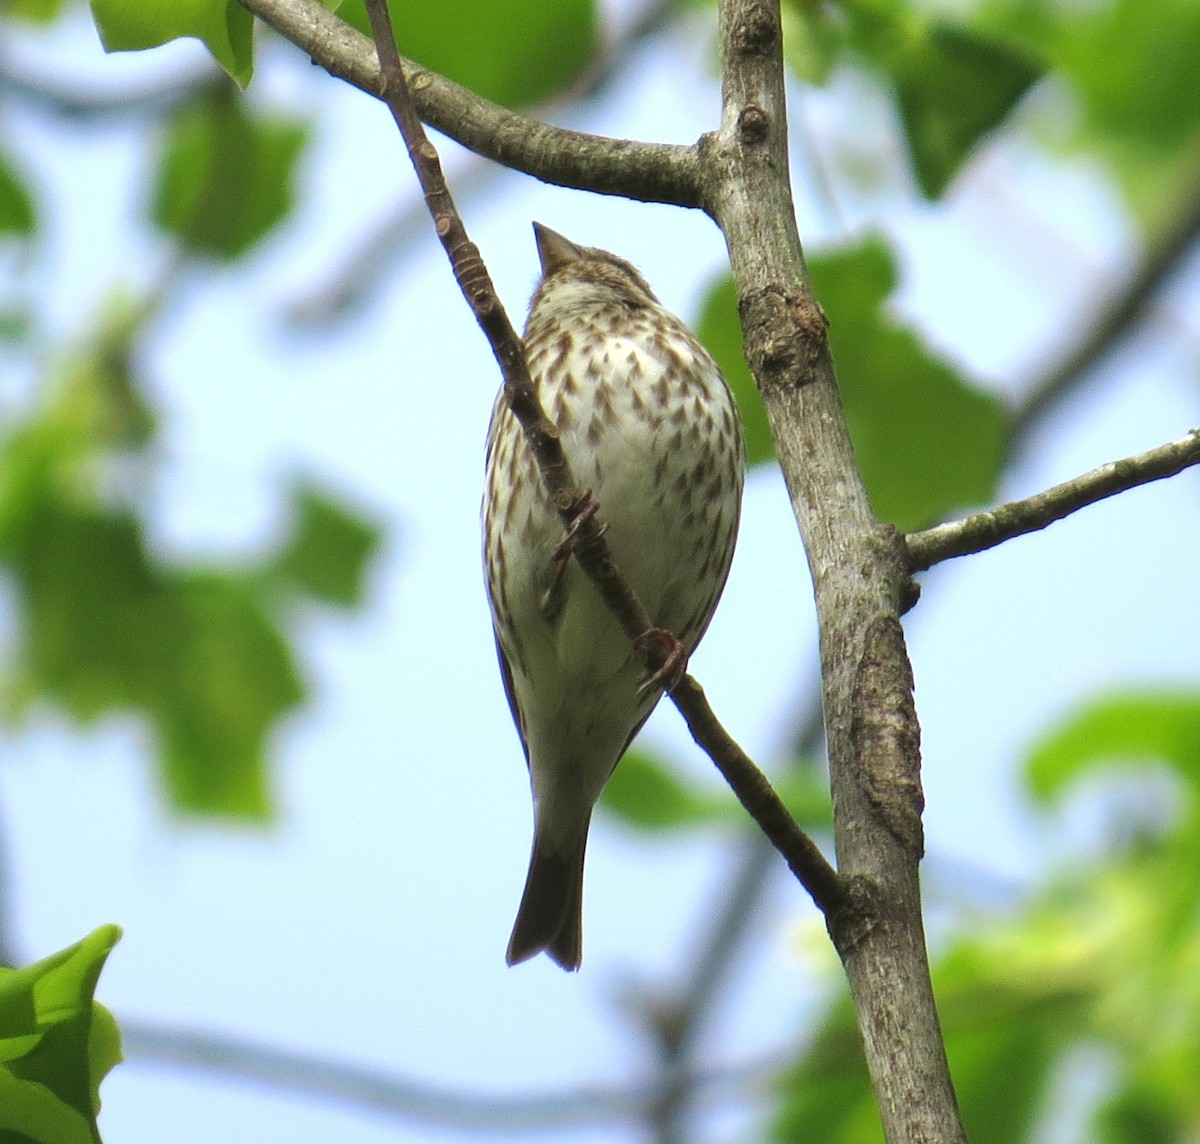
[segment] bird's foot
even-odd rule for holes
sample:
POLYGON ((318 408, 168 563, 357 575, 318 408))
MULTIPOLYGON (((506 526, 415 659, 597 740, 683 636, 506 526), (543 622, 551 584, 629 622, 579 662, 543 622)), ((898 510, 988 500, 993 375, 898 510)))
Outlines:
POLYGON ((652 627, 635 639, 635 649, 657 666, 652 668, 638 684, 637 693, 639 698, 657 687, 669 693, 680 681, 686 672, 688 661, 688 655, 682 643, 668 630, 652 627))
MULTIPOLYGON (((552 558, 557 565, 563 566, 572 554, 581 529, 595 516, 599 509, 599 505, 592 497, 590 490, 584 490, 568 508, 573 514, 571 521, 566 528, 564 537, 554 550, 552 558)), ((599 528, 599 535, 603 535, 607 530, 607 524, 602 522, 599 528)))

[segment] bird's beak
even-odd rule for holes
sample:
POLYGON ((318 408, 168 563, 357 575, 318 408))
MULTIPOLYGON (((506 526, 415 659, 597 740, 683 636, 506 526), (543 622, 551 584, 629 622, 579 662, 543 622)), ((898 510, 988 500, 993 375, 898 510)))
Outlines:
POLYGON ((578 260, 582 257, 581 249, 563 236, 540 223, 534 221, 533 226, 543 276, 549 276, 553 271, 570 262, 578 260))

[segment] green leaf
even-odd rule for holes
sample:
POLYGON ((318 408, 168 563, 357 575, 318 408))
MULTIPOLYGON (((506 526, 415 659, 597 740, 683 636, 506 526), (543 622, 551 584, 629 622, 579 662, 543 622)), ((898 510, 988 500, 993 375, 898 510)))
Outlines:
POLYGON ((924 34, 909 40, 890 65, 917 179, 923 193, 931 200, 939 197, 983 137, 1003 123, 1014 107, 1044 72, 1043 66, 1023 51, 977 31, 936 18, 925 25, 924 34))
POLYGON ((1046 69, 1039 52, 998 31, 932 16, 886 0, 844 0, 843 6, 850 19, 850 41, 893 82, 917 180, 924 194, 932 200, 940 195, 983 137, 998 127, 1046 69))
POLYGON ((1062 116, 1055 116, 1043 138, 1057 149, 1098 155, 1109 165, 1143 224, 1153 227, 1162 212, 1177 195, 1190 204, 1195 181, 1195 154, 1200 141, 1200 70, 1194 64, 1200 56, 1200 6, 1193 0, 1114 0, 1081 6, 1018 0, 985 0, 982 16, 995 26, 1044 55, 1072 97, 1072 115, 1064 138, 1062 116))
MULTIPOLYGON (((923 527, 957 508, 991 500, 1004 460, 1009 421, 1000 399, 976 389, 948 365, 928 352, 914 333, 887 314, 886 303, 896 284, 891 256, 879 240, 868 240, 855 248, 810 257, 809 265, 818 299, 830 318, 829 336, 849 425, 875 513, 903 529, 923 527)), ((696 330, 720 365, 738 401, 745 429, 749 464, 758 464, 775 457, 766 412, 743 355, 734 284, 727 276, 710 289, 696 330)))
POLYGON ((36 209, 33 198, 10 161, 0 152, 0 235, 9 234, 28 236, 34 232, 37 224, 36 209))
POLYGON ((64 0, 4 0, 2 7, 4 16, 22 19, 32 23, 48 24, 56 20, 64 9, 64 0))
MULTIPOLYGON (((443 0, 388 0, 400 53, 485 97, 508 107, 530 106, 562 92, 578 79, 600 46, 595 0, 457 0, 451 16, 443 0)), ((337 6, 338 15, 365 34, 372 35, 363 0, 348 0, 337 6)))
POLYGON ((307 128, 295 120, 251 115, 242 101, 223 89, 192 102, 175 116, 164 144, 154 188, 152 212, 155 223, 178 239, 189 252, 224 259, 241 258, 292 210, 297 162, 308 135, 307 128))
MULTIPOLYGON (((755 828, 747 812, 730 790, 724 787, 713 790, 688 783, 670 766, 636 747, 626 753, 601 795, 600 804, 606 811, 630 825, 643 830, 665 830, 695 826, 726 825, 755 828)), ((809 831, 829 829, 831 821, 830 799, 827 784, 810 761, 790 768, 771 781, 776 793, 800 826, 809 831)))
POLYGON ((764 404, 743 355, 743 338, 738 313, 736 288, 731 278, 725 274, 709 288, 696 328, 697 334, 718 363, 736 399, 742 420, 746 443, 748 466, 758 465, 775 459, 774 444, 764 404))
POLYGON ((803 81, 816 85, 824 85, 832 73, 847 42, 845 22, 831 6, 823 3, 812 3, 807 0, 791 0, 781 10, 784 57, 791 70, 803 81))
POLYGON ((116 926, 102 926, 76 945, 24 969, 0 969, 0 1130, 16 1138, 56 1144, 98 1144, 100 1137, 94 1120, 99 1108, 98 1088, 103 1077, 121 1057, 119 1038, 110 1015, 92 1001, 96 983, 106 958, 121 934, 116 926))
POLYGON ((368 563, 379 547, 382 536, 379 528, 311 486, 301 485, 292 490, 294 521, 291 533, 279 554, 269 562, 269 574, 279 578, 285 585, 331 604, 354 606, 363 602, 368 563))
POLYGON ((879 517, 906 531, 927 526, 953 510, 992 500, 1005 455, 1008 427, 1007 409, 998 398, 975 388, 952 367, 929 352, 916 334, 887 313, 885 304, 896 283, 891 255, 879 239, 867 239, 856 247, 811 257, 809 266, 817 298, 830 319, 829 338, 851 434, 873 508, 879 517))
POLYGON ((1200 693, 1190 690, 1153 689, 1115 692, 1083 704, 1033 747, 1027 759, 1027 774, 1032 792, 1042 802, 1053 802, 1076 780, 1103 767, 1159 765, 1165 764, 1194 788, 1200 785, 1200 693))
POLYGON ((266 764, 270 732, 281 717, 301 703, 306 694, 286 639, 250 589, 226 575, 196 573, 182 578, 178 586, 178 626, 161 663, 162 685, 148 697, 159 743, 163 777, 171 806, 182 813, 261 821, 272 815, 266 764))
POLYGON ((600 804, 605 810, 630 825, 647 830, 659 830, 692 825, 726 815, 720 799, 698 791, 684 782, 662 763, 643 751, 634 748, 626 753, 602 793, 600 804))
POLYGON ((111 52, 149 49, 182 37, 196 37, 204 43, 219 65, 243 88, 250 82, 253 69, 253 16, 235 0, 91 0, 92 14, 105 50, 111 52))

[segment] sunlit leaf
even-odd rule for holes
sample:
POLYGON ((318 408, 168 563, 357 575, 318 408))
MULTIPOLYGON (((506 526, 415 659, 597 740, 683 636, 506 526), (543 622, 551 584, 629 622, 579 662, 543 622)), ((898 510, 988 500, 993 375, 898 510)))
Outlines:
POLYGON ((98 1087, 102 1078, 121 1057, 119 1037, 110 1015, 94 1003, 93 996, 99 973, 121 932, 114 926, 103 926, 74 946, 24 969, 0 969, 0 1135, 5 1139, 33 1140, 47 1144, 99 1144, 95 1120, 99 1107, 98 1087))
POLYGON ((176 115, 166 139, 155 184, 152 209, 155 222, 192 252, 229 260, 245 254, 287 216, 292 207, 297 162, 307 137, 307 128, 295 120, 250 114, 242 101, 224 90, 194 100, 176 115))
POLYGON ((139 50, 156 47, 178 38, 193 37, 200 39, 223 69, 243 87, 249 83, 253 68, 253 18, 249 11, 233 0, 90 0, 92 13, 105 49, 111 51, 139 50))
POLYGON ((1195 184, 1196 151, 1200 137, 1200 70, 1194 64, 1200 56, 1200 5, 1193 0, 1117 0, 1081 5, 1044 3, 1033 0, 988 0, 981 6, 982 18, 1045 57, 1072 100, 1072 116, 1065 126, 1059 119, 1043 137, 1055 147, 1099 155, 1111 170, 1143 223, 1153 230, 1162 211, 1182 196, 1188 204, 1195 184))
POLYGON ((812 3, 807 0, 792 0, 781 9, 785 61, 794 73, 805 82, 819 85, 825 83, 833 71, 848 38, 843 14, 830 5, 822 3, 812 3))

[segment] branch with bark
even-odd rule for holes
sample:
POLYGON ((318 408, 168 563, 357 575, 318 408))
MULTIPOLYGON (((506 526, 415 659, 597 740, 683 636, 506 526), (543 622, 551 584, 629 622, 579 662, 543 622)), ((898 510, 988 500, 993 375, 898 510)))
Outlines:
POLYGON ((925 570, 945 560, 986 550, 1015 537, 1037 531, 1092 504, 1141 485, 1173 476, 1200 462, 1200 428, 1172 442, 1127 458, 1109 463, 1038 494, 959 520, 908 535, 906 540, 913 571, 925 570))

